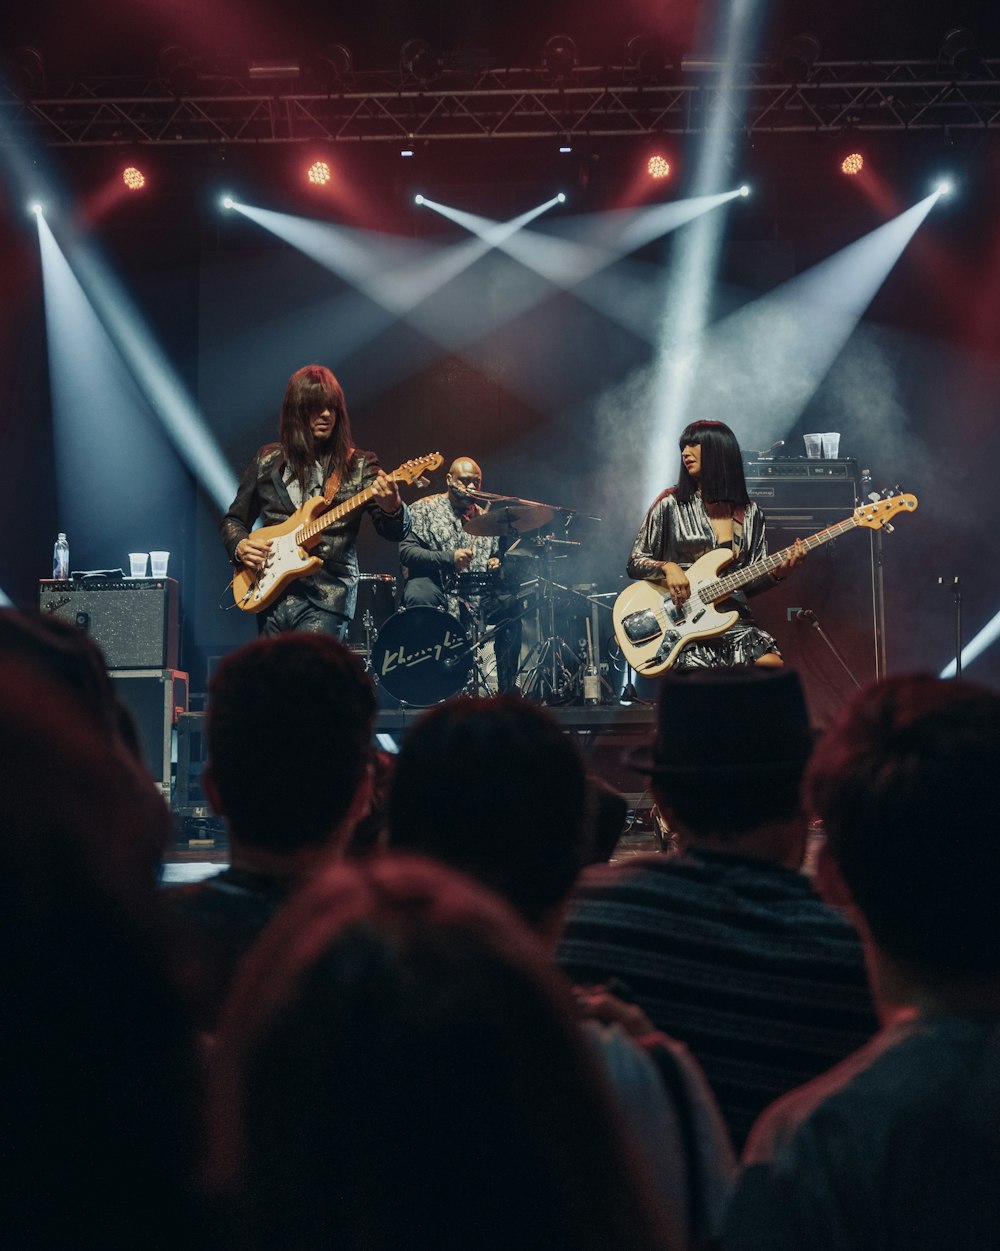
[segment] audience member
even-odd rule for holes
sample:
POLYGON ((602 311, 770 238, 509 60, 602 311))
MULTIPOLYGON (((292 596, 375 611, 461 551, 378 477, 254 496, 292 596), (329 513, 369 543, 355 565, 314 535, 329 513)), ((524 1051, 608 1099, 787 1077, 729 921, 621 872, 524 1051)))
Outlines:
POLYGON ((200 1089, 190 1031, 170 976, 147 843, 166 838, 170 817, 149 777, 127 752, 115 750, 83 705, 24 656, 5 653, 0 659, 0 940, 3 951, 0 996, 7 1014, 0 1079, 0 1198, 4 1246, 43 1251, 83 1248, 110 1251, 203 1246, 193 1181, 199 1136, 197 1117, 200 1089))
POLYGON ((219 1070, 213 1111, 214 1177, 236 1180, 237 1238, 261 1251, 312 1251, 334 1246, 343 1251, 393 1251, 418 1244, 442 1251, 655 1248, 671 1246, 589 1053, 575 1027, 566 993, 530 934, 506 907, 449 870, 415 858, 386 855, 327 866, 277 916, 242 969, 221 1019, 217 1055, 219 1070))
MULTIPOLYGON (((595 822, 584 806, 589 784, 577 748, 547 712, 512 697, 452 700, 425 714, 408 732, 397 761, 389 808, 389 846, 420 852, 458 868, 503 896, 542 938, 551 954, 560 931, 565 901, 583 865, 593 860, 595 822), (445 771, 452 782, 440 785, 445 771)), ((683 1246, 704 1239, 717 1228, 735 1169, 731 1146, 705 1079, 684 1048, 664 1036, 653 1036, 653 1027, 640 1008, 622 1002, 606 988, 578 988, 578 1011, 589 1018, 582 1024, 669 1213, 674 1239, 683 1246), (643 1038, 644 1051, 632 1039, 643 1038)))
POLYGON ((328 858, 341 852, 359 818, 367 811, 371 788, 369 763, 376 702, 371 684, 355 654, 330 635, 292 631, 256 640, 223 659, 210 684, 206 731, 207 758, 201 781, 214 809, 226 820, 231 863, 225 871, 198 884, 166 888, 164 898, 190 952, 203 1027, 210 1030, 239 961, 289 894, 328 858))
POLYGON ((714 1090, 735 1142, 740 1146, 759 1112, 771 1101, 850 1053, 876 1030, 877 1023, 867 988, 859 938, 845 916, 822 901, 800 871, 808 826, 799 801, 799 785, 812 743, 802 688, 793 671, 700 670, 666 677, 660 686, 656 743, 635 753, 634 766, 651 775, 652 792, 682 854, 637 856, 628 862, 587 870, 571 903, 558 958, 575 981, 624 983, 657 1028, 688 1044, 714 1090))
POLYGON ((997 1248, 1000 1240, 1000 984, 1000 841, 996 836, 996 769, 1000 754, 1000 694, 963 681, 946 682, 922 675, 895 677, 860 694, 819 745, 807 777, 807 795, 827 830, 817 874, 824 893, 853 910, 865 943, 873 989, 884 1011, 884 1028, 871 1042, 838 1066, 775 1104, 759 1121, 747 1145, 745 1173, 731 1212, 727 1248, 901 1251, 997 1248))

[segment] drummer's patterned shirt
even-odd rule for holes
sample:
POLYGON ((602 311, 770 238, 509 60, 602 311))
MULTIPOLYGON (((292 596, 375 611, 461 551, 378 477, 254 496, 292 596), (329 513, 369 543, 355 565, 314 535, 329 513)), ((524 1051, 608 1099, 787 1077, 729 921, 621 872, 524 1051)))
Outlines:
POLYGON ((411 530, 406 539, 400 543, 400 557, 404 579, 403 604, 434 604, 445 609, 455 617, 461 617, 460 598, 468 601, 479 597, 459 596, 454 561, 456 549, 472 547, 474 554, 468 570, 474 574, 487 571, 489 559, 499 555, 499 539, 495 536, 471 536, 462 529, 463 513, 457 513, 447 492, 419 500, 410 506, 411 530))

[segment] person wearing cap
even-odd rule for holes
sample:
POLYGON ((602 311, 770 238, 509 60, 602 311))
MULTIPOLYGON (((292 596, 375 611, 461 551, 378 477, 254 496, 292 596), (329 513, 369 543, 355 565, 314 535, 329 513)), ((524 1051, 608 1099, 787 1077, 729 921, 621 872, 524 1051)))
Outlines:
POLYGON ((576 983, 620 982, 659 1029, 686 1043, 707 1074, 738 1150, 759 1113, 778 1096, 825 1070, 863 1044, 877 1029, 859 937, 845 915, 823 902, 801 870, 809 831, 798 793, 813 740, 800 680, 792 670, 747 667, 671 673, 660 681, 655 742, 630 754, 630 766, 648 775, 654 800, 674 833, 678 855, 652 854, 586 870, 569 905, 557 959, 576 983))

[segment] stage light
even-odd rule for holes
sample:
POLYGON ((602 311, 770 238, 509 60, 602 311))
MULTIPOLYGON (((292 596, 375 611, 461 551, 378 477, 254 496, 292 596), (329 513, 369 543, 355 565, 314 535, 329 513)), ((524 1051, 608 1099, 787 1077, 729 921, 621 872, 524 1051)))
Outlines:
POLYGON ((749 196, 750 192, 750 187, 746 184, 744 184, 739 187, 739 195, 745 198, 749 196))
POLYGON ((147 179, 141 169, 133 165, 128 165, 122 171, 121 175, 123 184, 129 192, 133 192, 141 190, 146 187, 147 179))
POLYGON ((37 201, 30 204, 30 211, 37 216, 41 216, 43 213, 43 205, 37 201))
POLYGON ((801 33, 793 36, 783 48, 777 64, 778 73, 785 82, 795 85, 806 81, 820 55, 821 47, 819 40, 812 34, 801 33))
POLYGON ((351 52, 344 44, 336 43, 327 46, 307 67, 306 75, 309 80, 328 90, 344 84, 351 76, 353 69, 353 57, 351 52))
POLYGON ((561 154, 568 154, 572 153, 572 147, 568 142, 560 145, 557 151, 561 154))
POLYGON ((851 176, 855 176, 861 173, 864 167, 864 159, 862 154, 856 151, 850 153, 843 158, 840 168, 845 175, 851 176))
POLYGON ((228 210, 232 210, 235 202, 232 196, 227 194, 220 197, 220 204, 223 209, 228 210))
POLYGON ((624 63, 627 76, 635 81, 665 81, 672 78, 681 67, 681 57, 679 48, 672 48, 662 36, 649 34, 638 34, 631 37, 626 44, 624 63))
POLYGON ((157 61, 157 76, 174 96, 191 95, 198 84, 200 75, 196 63, 188 50, 179 45, 169 45, 160 52, 157 61))
POLYGON ((667 158, 659 152, 650 156, 647 162, 646 169, 649 176, 655 180, 662 180, 669 176, 671 167, 667 158))
POLYGON ((400 156, 404 158, 412 158, 415 154, 413 149, 408 147, 404 147, 400 152, 400 156))
POLYGON ((427 41, 422 39, 409 39, 401 47, 399 61, 400 71, 404 76, 413 78, 424 84, 428 83, 439 75, 440 64, 427 41))
POLYGON ((578 54, 575 42, 570 36, 563 34, 552 36, 545 44, 542 55, 542 65, 545 71, 556 78, 562 78, 570 76, 578 63, 578 54))
POLYGON ((955 27, 946 34, 938 55, 938 72, 957 79, 966 80, 983 76, 987 73, 974 36, 966 27, 955 27))
POLYGON ((332 172, 328 162, 321 160, 317 160, 310 165, 307 171, 307 178, 310 185, 317 187, 325 186, 330 183, 332 176, 332 172))
POLYGON ((5 60, 3 70, 11 91, 20 99, 25 100, 44 95, 46 90, 46 77, 44 63, 40 53, 35 48, 28 46, 17 47, 11 56, 5 60))
POLYGON ((947 196, 953 193, 954 185, 948 178, 943 180, 939 181, 935 189, 939 196, 947 196))
POLYGON ((421 194, 416 194, 414 198, 415 204, 419 205, 423 205, 425 202, 425 197, 421 194))
POLYGON ((565 194, 561 192, 555 197, 558 203, 565 203, 567 198, 565 194))

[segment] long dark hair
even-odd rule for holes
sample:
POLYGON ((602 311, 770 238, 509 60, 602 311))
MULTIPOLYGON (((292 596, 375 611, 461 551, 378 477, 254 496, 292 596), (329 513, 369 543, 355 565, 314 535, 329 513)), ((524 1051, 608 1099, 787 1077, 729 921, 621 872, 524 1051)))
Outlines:
POLYGON ((716 421, 698 421, 687 426, 679 437, 679 447, 696 446, 701 447, 701 473, 698 481, 692 478, 682 462, 676 492, 678 500, 685 503, 695 498, 700 484, 702 499, 708 503, 726 502, 735 505, 744 505, 750 502, 745 480, 741 450, 733 431, 724 423, 716 421))
POLYGON ((297 370, 289 379, 283 399, 279 422, 279 440, 286 461, 305 492, 312 466, 317 459, 309 418, 326 407, 336 416, 331 445, 324 466, 324 475, 345 467, 353 448, 352 434, 343 389, 334 374, 324 366, 310 365, 297 370))

